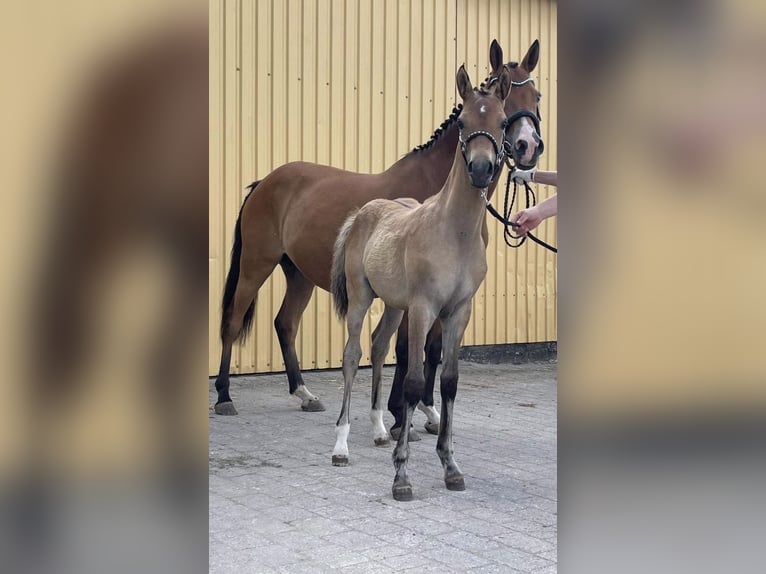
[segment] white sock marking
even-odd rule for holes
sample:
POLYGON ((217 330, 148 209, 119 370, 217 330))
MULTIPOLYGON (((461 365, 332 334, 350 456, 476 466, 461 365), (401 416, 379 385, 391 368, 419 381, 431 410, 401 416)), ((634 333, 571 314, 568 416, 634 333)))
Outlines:
POLYGON ((348 456, 349 452, 348 449, 347 440, 350 428, 350 424, 345 424, 336 426, 336 443, 332 453, 334 455, 341 455, 348 456))
POLYGON ((373 427, 373 439, 384 439, 388 438, 388 434, 383 421, 383 411, 381 410, 371 409, 370 414, 370 419, 372 423, 373 427))
POLYGON ((429 422, 433 424, 440 424, 440 415, 436 410, 434 406, 426 406, 422 401, 418 403, 418 409, 422 411, 427 417, 429 422))
POLYGON ((310 401, 317 400, 317 397, 310 392, 305 385, 301 385, 295 390, 294 395, 302 401, 310 401))

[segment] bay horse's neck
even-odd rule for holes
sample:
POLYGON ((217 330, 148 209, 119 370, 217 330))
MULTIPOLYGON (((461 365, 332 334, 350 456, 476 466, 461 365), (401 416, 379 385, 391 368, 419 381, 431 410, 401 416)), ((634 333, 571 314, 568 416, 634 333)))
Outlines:
MULTIPOLYGON (((411 196, 421 201, 439 191, 442 187, 452 167, 458 140, 458 129, 456 123, 451 123, 441 135, 437 137, 430 147, 411 152, 395 163, 387 170, 386 174, 407 182, 410 187, 412 181, 416 183, 416 193, 411 196)), ((401 195, 401 189, 391 189, 394 198, 401 195)))
POLYGON ((451 228, 470 236, 480 234, 485 220, 485 202, 481 195, 481 190, 472 186, 468 177, 465 161, 461 153, 455 153, 452 166, 444 186, 436 198, 436 203, 442 211, 443 222, 451 228))

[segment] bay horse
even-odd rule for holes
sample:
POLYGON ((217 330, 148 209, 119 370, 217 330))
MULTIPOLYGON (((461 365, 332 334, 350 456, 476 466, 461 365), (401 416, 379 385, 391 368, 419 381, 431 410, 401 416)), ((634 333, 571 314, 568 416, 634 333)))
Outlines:
MULTIPOLYGON (((425 390, 423 356, 426 337, 436 321, 440 320, 444 355, 441 379, 441 419, 436 450, 444 468, 446 487, 451 490, 465 490, 464 477, 453 457, 452 431, 453 409, 458 379, 458 349, 471 314, 471 302, 487 272, 485 226, 486 190, 502 169, 505 151, 504 143, 507 124, 504 103, 511 89, 511 75, 507 68, 501 71, 496 81, 483 88, 474 89, 463 65, 456 74, 456 85, 464 105, 458 123, 459 139, 452 167, 441 190, 421 204, 413 199, 373 200, 348 217, 341 229, 334 248, 331 287, 338 315, 347 321, 348 337, 343 356, 344 393, 341 413, 336 424, 336 442, 332 457, 333 465, 348 465, 349 410, 351 391, 362 353, 360 335, 365 315, 376 296, 385 303, 385 310, 374 332, 372 342, 373 396, 380 384, 382 365, 392 336, 408 311, 408 364, 404 387, 406 404, 403 425, 392 457, 396 473, 392 489, 394 500, 412 500, 412 485, 407 474, 410 426, 413 413, 425 390)), ((377 418, 373 410, 377 441, 385 432, 379 410, 377 418)))
MULTIPOLYGON (((222 303, 221 334, 222 346, 220 366, 215 385, 218 395, 214 410, 221 415, 237 415, 229 390, 229 372, 233 343, 247 337, 253 321, 258 290, 279 264, 286 279, 286 293, 274 323, 286 370, 290 394, 301 400, 301 408, 306 411, 323 411, 323 403, 304 385, 295 348, 295 341, 300 320, 316 285, 329 291, 333 246, 339 229, 349 213, 375 198, 412 197, 421 201, 436 193, 444 183, 453 161, 458 137, 457 120, 461 109, 455 108, 427 142, 406 155, 382 173, 362 174, 305 162, 292 162, 277 168, 262 180, 254 183, 242 206, 236 223, 230 268, 226 280, 222 303)), ((516 88, 505 103, 508 114, 525 112, 508 131, 515 161, 524 165, 535 165, 543 147, 529 111, 536 109, 539 93, 528 80, 539 59, 539 42, 534 41, 520 65, 503 66, 502 48, 494 40, 490 52, 493 73, 504 67, 510 68, 516 88)), ((427 384, 421 407, 428 417, 427 430, 434 433, 438 430, 439 417, 433 405, 433 384, 441 353, 441 340, 437 326, 429 338, 426 362, 427 384)), ((397 341, 397 365, 389 408, 400 426, 399 395, 393 390, 402 384, 406 354, 398 351, 407 346, 406 325, 404 321, 397 341)), ((494 183, 487 192, 490 197, 494 189, 494 183)))

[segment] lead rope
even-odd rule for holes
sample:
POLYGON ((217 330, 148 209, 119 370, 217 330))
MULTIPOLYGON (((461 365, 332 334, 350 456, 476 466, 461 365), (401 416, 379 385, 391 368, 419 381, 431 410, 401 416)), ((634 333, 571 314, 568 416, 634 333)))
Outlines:
MULTIPOLYGON (((557 254, 557 248, 536 237, 532 233, 528 233, 524 236, 514 235, 511 230, 520 226, 518 224, 510 221, 510 217, 516 200, 517 192, 517 183, 513 181, 513 194, 509 205, 510 186, 512 178, 512 167, 507 157, 506 164, 509 168, 507 177, 503 210, 504 214, 502 215, 496 211, 489 201, 483 189, 482 196, 485 201, 486 207, 490 214, 503 224, 503 238, 506 244, 512 248, 517 248, 523 245, 527 237, 532 241, 545 248, 557 254), (518 243, 513 243, 512 240, 518 240, 518 243)), ((524 182, 527 208, 536 205, 536 197, 533 191, 527 182, 524 182)))

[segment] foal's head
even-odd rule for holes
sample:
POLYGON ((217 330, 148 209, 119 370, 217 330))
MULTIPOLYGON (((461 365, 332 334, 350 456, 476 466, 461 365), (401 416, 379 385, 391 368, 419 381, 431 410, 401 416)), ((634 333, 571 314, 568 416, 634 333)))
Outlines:
POLYGON ((463 101, 463 108, 458 120, 459 140, 471 185, 478 188, 488 187, 494 176, 501 170, 504 156, 503 145, 506 123, 504 103, 511 86, 511 73, 507 70, 501 71, 496 82, 491 87, 477 89, 473 88, 465 68, 461 66, 457 73, 456 82, 459 94, 463 101))
POLYGON ((532 73, 536 67, 539 59, 539 42, 535 40, 520 63, 512 62, 503 64, 503 50, 495 39, 490 46, 490 62, 492 69, 491 75, 486 82, 487 87, 493 85, 505 70, 511 73, 511 92, 505 103, 505 110, 509 120, 507 139, 511 147, 510 152, 518 168, 525 169, 535 167, 544 149, 544 144, 540 136, 539 111, 540 92, 536 89, 532 73))

